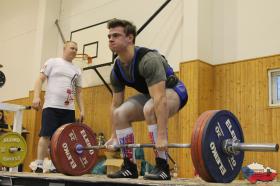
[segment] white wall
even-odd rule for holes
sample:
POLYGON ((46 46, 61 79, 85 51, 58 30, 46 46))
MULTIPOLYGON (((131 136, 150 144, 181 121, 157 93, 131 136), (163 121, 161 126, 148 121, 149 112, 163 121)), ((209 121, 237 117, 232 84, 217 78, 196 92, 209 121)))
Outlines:
POLYGON ((60 38, 59 37, 58 30, 55 24, 54 24, 57 19, 59 18, 61 1, 59 0, 39 0, 39 5, 37 11, 36 30, 35 43, 34 56, 34 60, 35 66, 34 64, 33 72, 36 72, 34 80, 35 79, 37 78, 39 74, 39 70, 48 58, 57 56, 57 52, 58 50, 57 45, 60 38))
POLYGON ((212 48, 212 53, 211 60, 208 61, 213 64, 217 64, 235 61, 237 60, 237 50, 238 44, 237 46, 238 38, 237 29, 238 25, 237 18, 237 0, 232 1, 214 0, 213 9, 212 27, 213 31, 212 40, 213 43, 212 48))
POLYGON ((197 42, 198 58, 203 61, 208 62, 212 62, 213 50, 213 1, 198 0, 198 9, 197 28, 198 26, 197 32, 198 36, 196 37, 198 38, 197 42))
POLYGON ((238 24, 236 28, 237 32, 237 59, 245 59, 264 56, 278 54, 280 53, 280 13, 279 9, 280 5, 280 0, 245 0, 247 1, 238 0, 237 9, 237 22, 238 24))
MULTIPOLYGON (((212 27, 213 31, 212 40, 213 43, 212 48, 212 55, 207 56, 208 62, 212 64, 218 64, 259 57, 278 54, 280 53, 280 13, 279 9, 280 5, 280 0, 237 0, 231 1, 217 0, 213 0, 213 10, 212 27)), ((199 56, 199 58, 203 58, 203 56, 199 56)))
POLYGON ((6 83, 0 90, 0 101, 24 97, 28 95, 29 91, 32 87, 31 82, 33 82, 32 75, 30 68, 34 63, 33 59, 34 55, 34 51, 36 30, 37 13, 38 5, 38 0, 25 0, 21 1, 17 0, 0 0, 0 62, 4 67, 0 69, 0 70, 4 72, 6 77, 6 83))
POLYGON ((5 85, 0 90, 0 101, 15 99, 29 96, 29 91, 33 89, 36 78, 38 78, 40 68, 46 59, 50 57, 57 56, 57 50, 58 32, 53 22, 58 18, 60 10, 60 0, 0 0, 0 54, 1 58, 0 62, 4 67, 0 69, 5 73, 6 79, 5 85))

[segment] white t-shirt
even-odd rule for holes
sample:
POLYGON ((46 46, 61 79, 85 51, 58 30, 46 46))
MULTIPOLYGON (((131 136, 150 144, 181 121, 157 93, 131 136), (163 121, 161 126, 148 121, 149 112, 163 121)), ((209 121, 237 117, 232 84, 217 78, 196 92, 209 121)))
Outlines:
POLYGON ((72 63, 67 61, 62 58, 52 58, 48 60, 43 66, 40 72, 45 74, 47 77, 47 84, 45 96, 45 100, 43 108, 47 108, 48 107, 64 109, 75 110, 74 101, 76 89, 77 86, 81 87, 81 70, 72 63))

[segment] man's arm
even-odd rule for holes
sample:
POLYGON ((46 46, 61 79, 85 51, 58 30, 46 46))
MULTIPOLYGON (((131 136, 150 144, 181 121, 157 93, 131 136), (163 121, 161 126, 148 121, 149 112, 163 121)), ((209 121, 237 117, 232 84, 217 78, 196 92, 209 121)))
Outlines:
POLYGON ((115 138, 116 138, 116 132, 115 132, 116 130, 115 125, 117 125, 113 122, 115 121, 113 118, 113 114, 116 108, 117 108, 123 103, 124 99, 124 91, 120 91, 122 92, 114 93, 113 94, 112 102, 111 104, 111 108, 110 113, 111 111, 111 116, 112 132, 112 136, 110 137, 115 138))
POLYGON ((149 92, 154 102, 154 106, 155 114, 157 119, 158 131, 158 137, 156 145, 156 148, 161 149, 166 149, 167 143, 168 143, 167 138, 167 132, 168 112, 167 101, 165 85, 165 81, 161 81, 149 87, 149 92))
POLYGON ((41 103, 40 94, 42 89, 42 85, 47 78, 47 77, 44 73, 40 73, 39 78, 36 80, 34 88, 34 95, 32 105, 32 109, 33 107, 36 111, 37 110, 41 107, 41 103))
POLYGON ((76 99, 80 112, 80 122, 83 122, 84 118, 84 104, 83 99, 82 88, 77 86, 76 89, 76 99))
POLYGON ((118 144, 118 141, 116 133, 116 125, 113 116, 114 111, 123 103, 124 99, 124 91, 120 91, 122 92, 114 93, 113 91, 113 96, 111 106, 111 116, 112 132, 111 137, 105 144, 106 147, 110 150, 117 150, 113 147, 118 144))

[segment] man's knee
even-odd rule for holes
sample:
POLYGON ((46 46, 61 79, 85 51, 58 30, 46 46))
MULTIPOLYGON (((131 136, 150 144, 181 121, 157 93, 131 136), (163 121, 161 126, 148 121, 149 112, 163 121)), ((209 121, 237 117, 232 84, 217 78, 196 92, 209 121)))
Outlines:
POLYGON ((128 118, 129 116, 126 111, 120 108, 118 108, 114 110, 112 117, 113 121, 116 122, 117 125, 121 125, 123 122, 124 121, 128 121, 128 118))
POLYGON ((144 116, 146 120, 150 120, 155 118, 155 116, 154 105, 150 104, 146 104, 143 109, 144 116))

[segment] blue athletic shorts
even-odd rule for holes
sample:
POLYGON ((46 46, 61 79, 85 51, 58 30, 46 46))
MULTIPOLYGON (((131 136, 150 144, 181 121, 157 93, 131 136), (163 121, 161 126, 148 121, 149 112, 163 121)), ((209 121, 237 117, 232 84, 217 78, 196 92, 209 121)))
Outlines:
MULTIPOLYGON (((179 80, 177 84, 172 88, 169 89, 173 89, 178 95, 180 100, 180 105, 179 110, 187 103, 188 99, 188 95, 187 90, 185 86, 182 81, 179 80)), ((140 93, 138 94, 137 94, 128 98, 128 100, 135 100, 143 106, 144 106, 147 101, 151 98, 149 94, 144 94, 140 93)))
POLYGON ((187 103, 188 99, 188 95, 187 90, 185 86, 182 81, 179 80, 179 81, 175 87, 173 87, 173 88, 178 95, 180 99, 180 109, 187 103))
POLYGON ((41 129, 39 134, 40 138, 42 136, 47 137, 51 137, 56 130, 58 128, 64 124, 71 123, 75 122, 75 111, 73 110, 62 109, 54 108, 44 108, 42 112, 42 120, 41 129))

